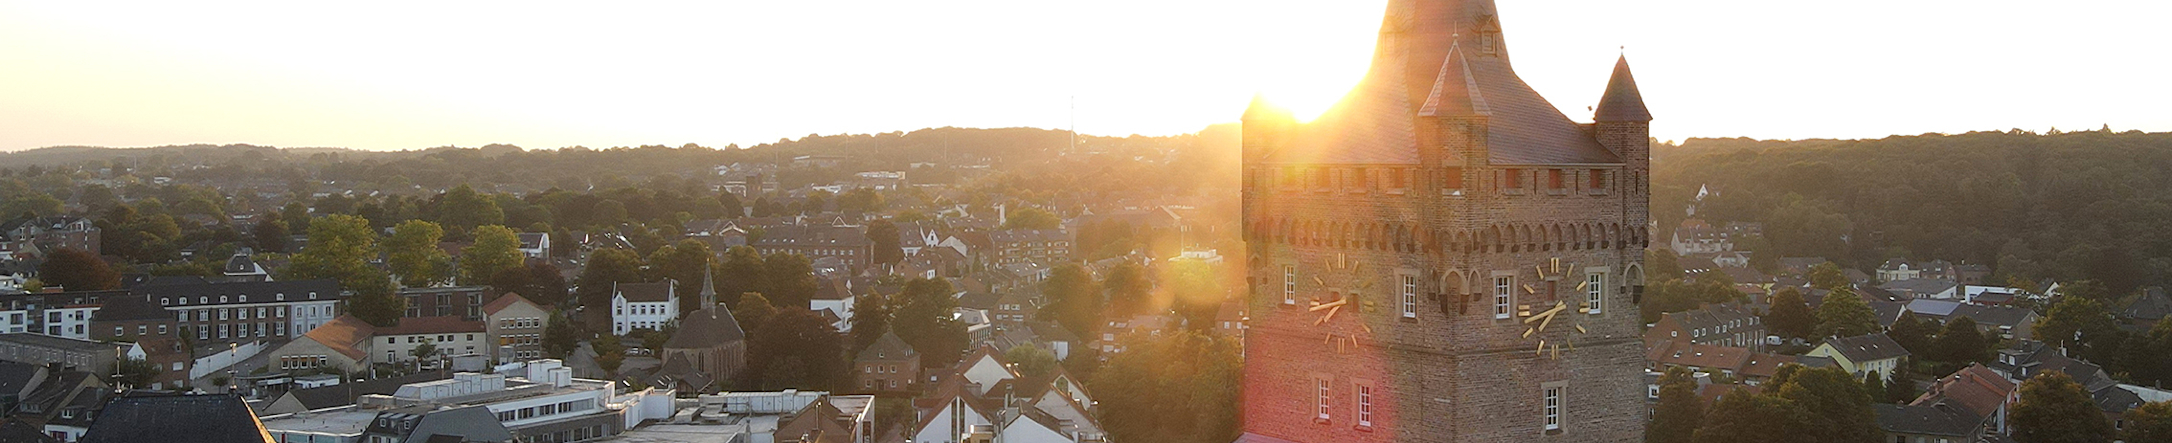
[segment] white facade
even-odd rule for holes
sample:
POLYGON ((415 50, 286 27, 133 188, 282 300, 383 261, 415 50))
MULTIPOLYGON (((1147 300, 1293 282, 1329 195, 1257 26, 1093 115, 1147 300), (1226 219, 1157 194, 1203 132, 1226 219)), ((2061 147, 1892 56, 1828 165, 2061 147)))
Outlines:
POLYGON ((626 335, 637 329, 661 330, 667 325, 673 324, 677 320, 679 302, 674 288, 665 300, 652 302, 638 302, 628 300, 623 293, 615 293, 612 302, 612 331, 614 335, 626 335))
POLYGON ((33 320, 31 311, 25 310, 0 310, 0 332, 9 333, 22 333, 29 332, 31 320, 33 320))
POLYGON ((840 300, 827 300, 815 299, 809 301, 809 310, 815 312, 819 312, 826 309, 831 311, 837 315, 839 319, 833 326, 841 332, 850 332, 851 319, 853 318, 853 305, 856 297, 848 296, 840 300))
POLYGON ((334 319, 338 316, 336 300, 314 300, 292 303, 289 312, 289 330, 292 335, 300 335, 334 319))
POLYGON ((97 310, 97 306, 71 306, 67 307, 50 307, 44 310, 45 321, 43 331, 45 335, 82 340, 89 340, 89 325, 93 313, 97 310))
POLYGON ((983 413, 974 409, 970 402, 954 399, 950 404, 935 412, 935 416, 926 427, 919 430, 911 440, 919 443, 960 443, 962 435, 978 426, 992 426, 983 413))
POLYGON ((481 355, 487 352, 485 332, 481 330, 471 331, 425 334, 391 335, 380 335, 372 337, 371 360, 378 363, 394 363, 411 362, 417 360, 412 351, 425 343, 435 346, 435 355, 441 357, 468 355, 481 355))

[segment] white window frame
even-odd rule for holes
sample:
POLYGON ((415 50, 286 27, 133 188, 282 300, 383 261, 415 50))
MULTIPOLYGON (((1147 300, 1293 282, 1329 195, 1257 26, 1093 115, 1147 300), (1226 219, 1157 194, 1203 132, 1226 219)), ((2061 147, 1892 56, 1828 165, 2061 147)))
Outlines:
POLYGON ((1285 265, 1282 267, 1283 273, 1283 299, 1282 303, 1286 305, 1292 305, 1296 304, 1297 284, 1296 268, 1292 265, 1285 265))
POLYGON ((1317 389, 1316 408, 1316 418, 1319 420, 1330 420, 1331 416, 1330 410, 1331 406, 1331 381, 1325 378, 1320 378, 1316 380, 1317 389))
POLYGON ((1564 404, 1564 386, 1548 386, 1543 388, 1543 403, 1544 431, 1557 431, 1562 429, 1562 420, 1564 404))
POLYGON ((1401 281, 1401 312, 1403 318, 1412 319, 1417 318, 1418 292, 1418 276, 1407 274, 1400 275, 1401 281))
POLYGON ((1605 303, 1605 297, 1606 273, 1602 272, 1587 273, 1585 294, 1589 309, 1589 314, 1595 315, 1602 314, 1602 310, 1605 303))
POLYGON ((1372 426, 1372 388, 1370 385, 1360 384, 1355 387, 1357 400, 1356 408, 1357 426, 1366 427, 1372 426))
POLYGON ((1514 315, 1513 304, 1514 276, 1504 275, 1496 275, 1494 279, 1493 310, 1494 318, 1498 320, 1509 319, 1514 315))

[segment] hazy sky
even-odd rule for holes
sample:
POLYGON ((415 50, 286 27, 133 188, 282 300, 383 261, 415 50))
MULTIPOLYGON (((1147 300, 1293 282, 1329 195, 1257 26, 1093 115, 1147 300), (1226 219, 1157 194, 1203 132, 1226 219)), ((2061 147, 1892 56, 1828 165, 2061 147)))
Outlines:
MULTIPOLYGON (((59 145, 147 146, 195 142, 392 149, 510 143, 527 147, 752 144, 819 134, 886 132, 931 127, 1066 127, 1075 98, 1077 128, 1090 135, 1175 134, 1235 120, 1253 94, 1262 91, 1298 110, 1317 112, 1362 76, 1386 0, 1114 0, 1058 2, 1033 0, 589 2, 89 2, 0 0, 0 151, 59 145)), ((2172 89, 2169 85, 2172 2, 2157 0, 1830 0, 1817 2, 1718 0, 1499 0, 1511 49, 1522 76, 1574 119, 1588 120, 1619 47, 1626 46, 1661 137, 1872 138, 1894 134, 2023 128, 2172 130, 2172 89)))

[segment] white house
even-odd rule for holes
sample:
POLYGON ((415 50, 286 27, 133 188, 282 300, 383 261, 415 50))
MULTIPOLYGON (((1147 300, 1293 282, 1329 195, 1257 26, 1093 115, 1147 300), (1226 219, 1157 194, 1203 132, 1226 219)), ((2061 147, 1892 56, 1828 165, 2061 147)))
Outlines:
POLYGON ((520 243, 519 249, 528 259, 547 259, 551 253, 551 242, 549 233, 522 233, 518 235, 520 243))
POLYGON ((851 320, 854 314, 853 307, 856 297, 852 292, 849 280, 837 279, 825 281, 817 292, 809 301, 809 310, 821 317, 824 311, 828 311, 831 315, 824 318, 835 317, 833 326, 841 332, 850 332, 851 320))
POLYGON ((612 312, 612 332, 616 335, 626 335, 637 329, 661 330, 665 326, 676 322, 679 314, 679 298, 676 293, 676 280, 667 279, 663 281, 650 283, 617 283, 613 284, 612 312))

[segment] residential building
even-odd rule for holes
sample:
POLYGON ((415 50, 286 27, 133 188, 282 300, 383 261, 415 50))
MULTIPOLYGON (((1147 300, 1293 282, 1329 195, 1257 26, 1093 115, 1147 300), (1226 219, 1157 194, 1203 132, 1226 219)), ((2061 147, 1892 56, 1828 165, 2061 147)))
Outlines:
POLYGON ((1008 442, 1062 443, 1103 442, 1107 437, 1090 409, 1093 402, 1083 386, 1060 371, 1042 380, 1024 380, 992 347, 982 347, 944 374, 929 393, 914 401, 920 420, 909 430, 912 441, 925 443, 1008 442))
POLYGON ((1676 227, 1670 241, 1670 249, 1678 256, 1684 256, 1706 254, 1715 254, 1734 250, 1734 245, 1727 233, 1715 228, 1702 219, 1686 218, 1676 227))
POLYGON ((195 361, 192 350, 186 347, 186 341, 178 337, 139 337, 127 351, 127 358, 142 360, 157 368, 159 374, 153 378, 150 385, 134 387, 156 389, 178 388, 186 386, 195 361))
POLYGON ((846 275, 866 267, 872 260, 873 242, 866 237, 863 227, 839 219, 824 223, 812 223, 781 225, 766 227, 762 236, 751 241, 750 245, 763 255, 782 254, 798 254, 806 257, 811 261, 820 261, 827 258, 835 260, 846 269, 846 275))
POLYGON ((1829 338, 1806 354, 1805 356, 1830 358, 1842 369, 1858 377, 1874 372, 1882 379, 1890 378, 1892 373, 1910 354, 1907 350, 1882 333, 1858 336, 1829 338))
POLYGON ((375 328, 355 317, 343 315, 268 351, 267 365, 277 370, 290 371, 318 370, 324 368, 335 368, 342 373, 353 373, 367 369, 372 362, 370 355, 375 328))
POLYGON ((818 291, 810 298, 808 308, 821 317, 832 319, 832 326, 841 332, 850 333, 856 297, 852 280, 843 278, 823 278, 819 283, 818 291))
MULTIPOLYGON (((2033 340, 2033 327, 2041 317, 2034 310, 2015 306, 1985 306, 1945 300, 1915 299, 1906 303, 1905 309, 1918 319, 1926 319, 1936 321, 1942 324, 1957 318, 1968 318, 1975 322, 1980 332, 1989 333, 1996 331, 2002 339, 2033 340)), ((1881 313, 1881 323, 1890 323, 1897 318, 1897 312, 1891 314, 1881 313), (1895 315, 1894 319, 1885 319, 1885 315, 1895 315)))
POLYGON ((541 233, 530 232, 518 234, 520 244, 519 249, 528 260, 548 260, 552 255, 551 237, 549 233, 541 233))
POLYGON ((126 297, 127 291, 110 290, 106 291, 77 291, 0 296, 0 324, 10 331, 34 333, 74 339, 93 339, 97 334, 93 333, 92 322, 105 299, 126 297))
POLYGON ((0 244, 10 244, 9 250, 24 250, 31 246, 48 253, 61 249, 77 249, 96 255, 101 255, 102 231, 89 218, 74 216, 49 216, 45 217, 28 217, 0 223, 0 244))
POLYGON ((96 371, 112 367, 117 357, 124 354, 129 345, 106 343, 37 334, 0 334, 0 360, 41 365, 56 365, 61 368, 96 371))
POLYGON ((458 316, 439 317, 401 318, 395 326, 373 328, 371 337, 373 363, 402 364, 421 359, 427 367, 436 360, 456 356, 485 354, 494 346, 486 340, 487 332, 483 321, 470 321, 458 316), (429 355, 415 356, 416 350, 427 345, 434 350, 429 355))
POLYGON ((994 264, 999 265, 1026 264, 1050 265, 1071 260, 1073 236, 1070 232, 1063 230, 1044 230, 1013 229, 992 232, 988 235, 993 247, 994 264))
POLYGON ((676 291, 678 286, 675 280, 665 279, 664 281, 645 283, 614 283, 611 311, 612 334, 625 336, 637 329, 660 330, 677 321, 679 314, 679 297, 676 291))
POLYGON ((1926 392, 1913 401, 1910 405, 1923 406, 1944 406, 1957 408, 1968 413, 1966 416, 1978 420, 1971 426, 1980 432, 2004 435, 2009 433, 2007 417, 2009 409, 2019 398, 2017 383, 1980 364, 1974 364, 1934 381, 1926 392))
POLYGON ((541 341, 552 317, 549 310, 530 301, 518 294, 507 293, 483 306, 490 357, 500 362, 526 361, 540 359, 545 357, 541 341))
POLYGON ((724 442, 831 443, 874 443, 882 440, 877 436, 872 409, 874 396, 832 396, 830 392, 788 390, 780 392, 739 392, 699 396, 698 405, 676 417, 686 419, 669 424, 656 424, 621 434, 618 441, 631 443, 724 442))
POLYGON ((252 259, 253 249, 244 247, 238 249, 225 263, 222 267, 221 272, 226 277, 225 281, 234 282, 261 282, 272 281, 268 271, 252 259))
POLYGON ((420 287, 402 288, 397 294, 407 299, 407 308, 402 317, 407 318, 456 316, 466 320, 474 321, 483 319, 483 309, 489 297, 490 286, 462 286, 460 287, 420 287))
POLYGON ((2126 328, 2132 331, 2148 331, 2168 315, 2172 315, 2172 295, 2168 295, 2166 289, 2161 287, 2152 287, 2144 289, 2140 296, 2119 309, 2119 316, 2124 322, 2126 328))
POLYGON ((864 392, 911 392, 918 387, 921 374, 920 355, 893 332, 885 332, 879 339, 857 355, 854 361, 853 375, 857 386, 864 392))
POLYGON ((1926 405, 1898 405, 1883 403, 1873 404, 1876 422, 1882 432, 1880 441, 1893 442, 1954 443, 1974 443, 1986 435, 1982 418, 1963 409, 1947 403, 1940 402, 1926 405))
POLYGON ((1905 280, 1891 281, 1881 284, 1879 288, 1905 299, 1921 299, 1954 300, 1959 298, 1959 286, 1952 281, 1946 280, 1919 278, 1914 278, 1905 280))
POLYGON ((132 288, 129 293, 154 300, 175 318, 176 328, 186 334, 192 334, 197 342, 236 341, 253 338, 287 339, 336 318, 342 294, 337 282, 332 280, 316 280, 214 283, 200 278, 157 280, 132 288))
POLYGON ((1663 314, 1661 319, 1643 333, 1647 342, 1662 340, 1685 340, 1692 344, 1747 348, 1754 352, 1761 351, 1769 334, 1760 316, 1742 306, 1731 304, 1705 305, 1697 310, 1663 314))

